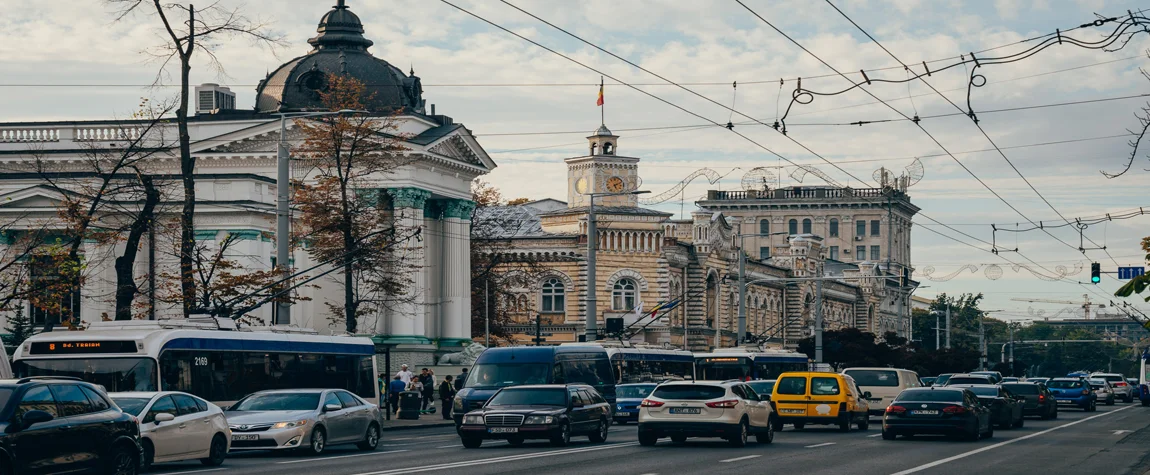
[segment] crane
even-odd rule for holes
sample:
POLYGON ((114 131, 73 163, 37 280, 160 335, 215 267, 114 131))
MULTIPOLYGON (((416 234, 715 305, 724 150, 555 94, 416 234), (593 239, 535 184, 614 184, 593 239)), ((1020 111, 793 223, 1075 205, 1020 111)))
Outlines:
POLYGON ((1013 298, 1010 300, 1015 301, 1034 303, 1048 303, 1072 305, 1078 305, 1084 309, 1085 319, 1091 319, 1091 307, 1095 307, 1101 309, 1107 306, 1103 304, 1098 304, 1091 302, 1088 294, 1083 294, 1083 301, 1079 302, 1059 300, 1027 298, 1013 298))

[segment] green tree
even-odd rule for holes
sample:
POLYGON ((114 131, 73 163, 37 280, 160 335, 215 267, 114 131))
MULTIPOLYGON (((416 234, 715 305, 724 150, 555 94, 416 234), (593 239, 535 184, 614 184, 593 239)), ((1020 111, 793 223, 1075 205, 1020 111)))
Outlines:
POLYGON ((24 305, 16 305, 13 315, 9 317, 5 331, 8 332, 8 337, 4 340, 8 351, 11 352, 22 343, 30 337, 35 334, 35 329, 30 317, 24 313, 24 305))

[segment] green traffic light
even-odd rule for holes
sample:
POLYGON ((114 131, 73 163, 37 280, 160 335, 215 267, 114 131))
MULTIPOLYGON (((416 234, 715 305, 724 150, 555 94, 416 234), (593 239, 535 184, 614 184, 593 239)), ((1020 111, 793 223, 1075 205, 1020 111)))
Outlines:
POLYGON ((1092 276, 1091 280, 1093 284, 1094 283, 1099 283, 1101 279, 1100 278, 1099 276, 1092 276))

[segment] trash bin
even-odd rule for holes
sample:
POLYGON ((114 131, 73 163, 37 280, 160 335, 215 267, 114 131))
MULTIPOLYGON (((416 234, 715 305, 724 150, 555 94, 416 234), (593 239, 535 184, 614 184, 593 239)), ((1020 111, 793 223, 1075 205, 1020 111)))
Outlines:
POLYGON ((414 420, 419 418, 421 407, 422 397, 420 393, 415 391, 404 391, 399 394, 400 398, 398 416, 399 419, 410 419, 414 420))

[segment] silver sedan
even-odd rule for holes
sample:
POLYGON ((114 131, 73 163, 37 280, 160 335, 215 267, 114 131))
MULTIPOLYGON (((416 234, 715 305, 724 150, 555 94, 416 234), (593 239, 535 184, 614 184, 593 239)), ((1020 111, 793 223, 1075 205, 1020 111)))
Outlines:
POLYGON ((299 449, 315 454, 322 453, 329 445, 356 444, 361 450, 375 450, 380 440, 381 413, 378 407, 345 390, 316 390, 278 390, 257 392, 247 396, 233 405, 225 412, 232 434, 231 450, 282 450, 299 449))

